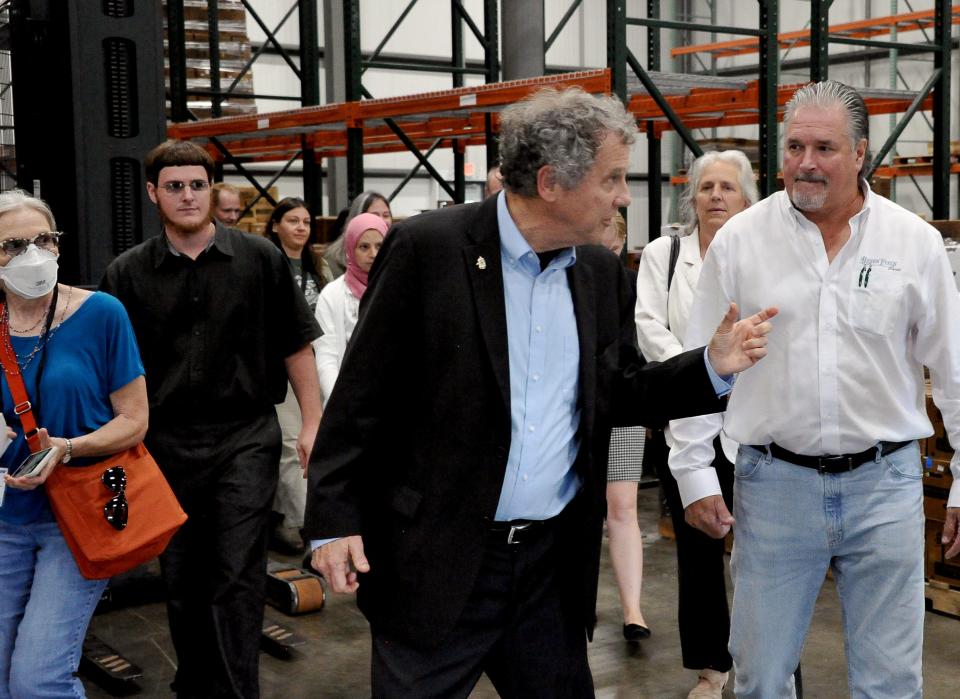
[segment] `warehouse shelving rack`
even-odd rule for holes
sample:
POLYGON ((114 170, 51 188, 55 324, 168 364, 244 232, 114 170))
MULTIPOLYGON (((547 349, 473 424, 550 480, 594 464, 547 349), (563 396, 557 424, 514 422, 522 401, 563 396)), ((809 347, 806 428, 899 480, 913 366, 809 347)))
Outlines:
MULTIPOLYGON (((931 110, 934 130, 932 162, 934 218, 947 218, 950 165, 949 130, 951 24, 960 23, 960 11, 947 0, 936 0, 935 9, 828 26, 829 0, 810 0, 811 29, 777 34, 779 1, 758 0, 758 27, 730 27, 660 19, 660 0, 646 0, 647 17, 626 17, 625 0, 607 0, 608 70, 558 74, 512 83, 498 83, 496 0, 484 0, 484 31, 469 17, 459 0, 451 0, 454 54, 448 67, 434 61, 386 60, 379 54, 417 0, 411 0, 372 55, 361 57, 359 37, 359 0, 343 0, 347 53, 347 102, 251 116, 171 124, 171 137, 207 139, 213 152, 244 175, 243 163, 288 158, 277 179, 298 157, 305 160, 305 190, 319 196, 319 185, 306 187, 308 161, 317 169, 322 158, 346 156, 350 195, 363 189, 363 153, 410 150, 419 160, 394 194, 423 166, 455 202, 463 201, 463 148, 486 143, 489 154, 495 154, 496 111, 540 85, 579 85, 591 92, 614 92, 632 109, 648 139, 649 233, 657 236, 662 218, 660 204, 663 179, 659 144, 664 131, 675 130, 693 155, 701 154, 692 129, 759 123, 760 145, 759 183, 762 195, 775 191, 778 168, 776 128, 786 101, 797 85, 778 85, 779 48, 803 44, 811 46, 810 75, 812 81, 827 78, 830 43, 933 53, 935 70, 920 91, 863 89, 870 114, 904 114, 874 158, 876 176, 927 174, 925 168, 878 165, 916 111, 931 110), (749 81, 706 75, 660 73, 660 31, 670 29, 744 35, 744 39, 679 47, 672 53, 724 55, 758 52, 760 79, 749 81), (374 99, 359 80, 365 67, 450 72, 456 86, 466 73, 483 74, 488 84, 399 98, 374 99), (461 29, 466 23, 486 51, 483 66, 468 67, 463 58, 461 29), (442 146, 456 152, 453 187, 429 164, 429 155, 442 146), (646 69, 626 45, 627 26, 646 27, 647 46, 646 69), (910 43, 877 39, 888 33, 934 28, 934 40, 910 43)), ((574 0, 544 46, 555 38, 583 0, 574 0)), ((297 0, 312 5, 316 0, 297 0)))
POLYGON ((763 197, 775 190, 777 174, 777 121, 782 118, 782 106, 796 87, 778 85, 779 48, 803 41, 811 47, 810 80, 817 81, 828 78, 829 43, 892 49, 924 50, 934 54, 934 69, 925 85, 917 92, 862 90, 872 114, 899 112, 905 113, 874 157, 871 177, 912 117, 920 108, 932 110, 934 131, 932 173, 934 194, 932 208, 935 219, 949 216, 950 134, 950 90, 951 24, 960 22, 960 14, 948 0, 936 0, 934 10, 876 18, 829 27, 828 19, 831 0, 810 0, 810 30, 778 34, 779 1, 758 0, 758 27, 735 27, 660 19, 660 0, 647 0, 645 18, 627 17, 624 0, 607 0, 608 41, 608 62, 613 70, 613 89, 635 112, 648 139, 649 229, 650 238, 658 236, 662 219, 661 202, 662 185, 660 135, 667 129, 674 130, 695 157, 703 153, 691 132, 691 128, 752 123, 759 123, 759 188, 763 197), (731 85, 728 92, 706 86, 698 80, 725 80, 712 75, 680 76, 675 82, 689 81, 685 96, 666 96, 652 77, 660 68, 660 31, 665 29, 744 35, 745 39, 680 47, 682 53, 755 52, 759 54, 759 78, 748 87, 731 85), (933 25, 934 41, 909 43, 874 38, 895 30, 922 29, 933 25), (645 27, 647 42, 647 68, 643 67, 626 43, 627 26, 645 27), (682 103, 683 117, 674 109, 682 103))
POLYGON ((362 152, 372 153, 410 150, 411 145, 418 150, 435 148, 439 146, 485 145, 488 137, 488 123, 501 108, 516 101, 541 88, 578 86, 592 93, 608 93, 610 84, 610 72, 607 68, 589 71, 466 87, 402 97, 364 100, 255 115, 230 117, 171 124, 167 131, 171 138, 212 141, 208 147, 214 158, 227 159, 224 149, 246 161, 273 161, 299 153, 304 142, 317 158, 335 157, 348 154, 352 146, 350 131, 357 131, 362 139, 362 152))
MULTIPOLYGON (((369 134, 364 126, 370 109, 358 109, 357 104, 380 103, 362 84, 362 73, 369 68, 450 73, 454 90, 462 86, 465 74, 481 74, 487 83, 496 83, 499 77, 499 54, 496 0, 483 0, 482 31, 460 0, 450 0, 452 55, 447 66, 435 61, 391 60, 380 54, 418 0, 410 0, 371 55, 364 57, 360 49, 360 0, 341 0, 344 20, 345 103, 320 107, 319 71, 322 54, 317 36, 317 0, 293 0, 280 25, 297 9, 300 32, 297 63, 275 36, 280 26, 270 29, 247 0, 240 2, 266 35, 266 40, 243 68, 245 73, 269 45, 292 70, 301 84, 301 109, 260 115, 276 126, 252 129, 244 117, 197 120, 186 107, 191 91, 186 88, 186 54, 184 50, 184 0, 167 0, 167 13, 170 69, 171 137, 182 137, 187 122, 220 122, 206 135, 219 163, 227 163, 255 187, 260 196, 275 204, 267 190, 299 160, 303 163, 304 196, 314 213, 321 212, 322 193, 321 162, 324 157, 346 157, 348 193, 350 199, 363 189, 363 153, 409 150, 419 161, 400 186, 409 181, 422 166, 455 201, 464 201, 463 149, 468 145, 484 145, 496 158, 491 116, 481 116, 484 128, 478 132, 476 121, 456 116, 400 125, 394 116, 408 116, 402 110, 394 114, 380 113, 369 134), (453 147, 456 173, 452 188, 429 162, 429 154, 439 146, 453 147), (265 186, 243 165, 252 161, 284 158, 286 162, 265 186), (464 25, 478 39, 484 51, 483 68, 467 66, 464 55, 464 25), (424 139, 430 140, 426 154, 422 150, 424 139)), ((223 89, 219 82, 219 71, 211 61, 211 86, 201 94, 211 97, 214 116, 221 101, 229 97, 231 88, 223 89)), ((216 0, 209 0, 210 58, 218 55, 216 0)), ((289 96, 258 94, 253 97, 287 100, 289 96)))

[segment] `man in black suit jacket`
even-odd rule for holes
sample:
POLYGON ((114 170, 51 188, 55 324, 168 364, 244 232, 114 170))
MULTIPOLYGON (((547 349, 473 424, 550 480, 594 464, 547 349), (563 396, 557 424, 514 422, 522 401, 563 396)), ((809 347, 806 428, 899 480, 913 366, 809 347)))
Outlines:
MULTIPOLYGON (((645 364, 637 351, 630 285, 618 260, 598 245, 600 227, 630 201, 625 179, 636 126, 619 101, 570 91, 542 91, 501 114, 501 170, 506 191, 483 202, 430 212, 394 227, 375 263, 359 319, 321 425, 310 465, 306 534, 317 542, 312 561, 336 591, 358 591, 358 603, 371 624, 373 643, 372 693, 379 697, 466 697, 484 671, 504 697, 592 697, 592 680, 586 658, 586 640, 594 625, 610 427, 614 425, 663 425, 672 418, 723 410, 702 348, 659 365, 645 364), (571 331, 559 339, 550 334, 563 326, 571 331)), ((718 375, 744 370, 762 356, 774 309, 734 324, 734 307, 710 347, 709 359, 718 375)))

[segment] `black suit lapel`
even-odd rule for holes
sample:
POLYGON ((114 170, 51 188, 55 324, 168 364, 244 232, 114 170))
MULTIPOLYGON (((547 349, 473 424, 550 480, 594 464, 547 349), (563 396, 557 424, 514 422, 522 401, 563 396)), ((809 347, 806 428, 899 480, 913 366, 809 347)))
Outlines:
POLYGON ((568 269, 568 277, 576 319, 580 352, 579 373, 579 404, 581 411, 580 425, 582 444, 588 444, 592 434, 594 413, 596 381, 596 363, 597 325, 594 274, 592 269, 585 264, 578 262, 568 269))
POLYGON ((473 291, 474 301, 482 335, 491 361, 492 368, 502 395, 506 410, 510 410, 509 364, 505 301, 502 270, 500 244, 497 225, 495 201, 488 201, 483 205, 480 221, 469 236, 476 243, 466 245, 463 249, 465 269, 473 291))

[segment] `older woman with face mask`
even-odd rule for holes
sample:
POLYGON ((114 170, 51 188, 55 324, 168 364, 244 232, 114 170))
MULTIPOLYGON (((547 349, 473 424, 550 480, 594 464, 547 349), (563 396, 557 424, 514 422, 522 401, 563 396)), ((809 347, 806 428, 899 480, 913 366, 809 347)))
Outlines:
MULTIPOLYGON (((50 209, 44 202, 17 190, 0 194, 0 343, 6 345, 7 363, 17 363, 38 427, 40 448, 51 448, 46 465, 35 475, 15 476, 15 470, 31 452, 20 417, 22 411, 12 398, 6 370, 0 373, 3 417, 12 429, 13 440, 0 456, 0 468, 5 474, 0 482, 0 697, 83 697, 83 686, 75 676, 86 628, 107 581, 83 578, 53 516, 43 484, 53 469, 82 465, 133 446, 142 440, 147 428, 148 411, 144 372, 132 327, 123 306, 111 296, 57 283, 60 236, 50 209)), ((103 508, 110 495, 105 487, 103 501, 89 503, 92 508, 103 508)))
MULTIPOLYGON (((640 350, 649 361, 662 361, 680 353, 703 258, 715 236, 726 221, 759 199, 750 162, 741 151, 707 152, 693 163, 681 204, 684 227, 679 239, 672 236, 661 237, 650 243, 643 252, 638 273, 636 316, 640 350)), ((689 699, 720 699, 732 662, 727 647, 729 632, 729 615, 724 576, 724 541, 711 538, 686 523, 677 485, 667 465, 667 454, 654 454, 648 449, 648 460, 654 462, 670 508, 676 538, 679 574, 679 626, 684 667, 698 671, 697 684, 689 694, 689 699)), ((733 467, 738 446, 722 434, 714 444, 716 468, 728 507, 732 507, 733 467)), ((664 435, 668 446, 672 442, 668 429, 664 435)))

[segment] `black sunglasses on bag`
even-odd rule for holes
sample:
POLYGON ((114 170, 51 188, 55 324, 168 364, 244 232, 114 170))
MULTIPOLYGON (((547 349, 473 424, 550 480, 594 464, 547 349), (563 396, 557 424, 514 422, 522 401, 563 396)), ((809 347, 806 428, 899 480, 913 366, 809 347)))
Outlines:
POLYGON ((101 480, 106 488, 115 495, 106 503, 103 509, 106 521, 115 529, 119 531, 124 529, 127 525, 128 517, 128 504, 125 493, 127 481, 123 466, 118 465, 108 469, 101 475, 101 480))

